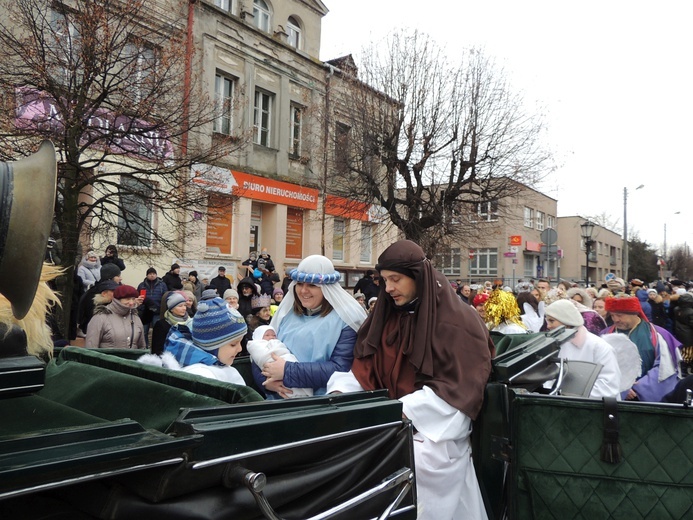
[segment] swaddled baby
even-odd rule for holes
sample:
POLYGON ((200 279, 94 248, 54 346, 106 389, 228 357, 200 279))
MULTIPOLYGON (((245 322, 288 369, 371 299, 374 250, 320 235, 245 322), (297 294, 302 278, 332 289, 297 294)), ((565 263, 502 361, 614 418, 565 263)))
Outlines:
MULTIPOLYGON (((273 362, 272 354, 275 354, 290 362, 297 362, 298 360, 282 342, 277 339, 276 333, 272 326, 258 326, 253 333, 252 340, 247 342, 247 349, 253 362, 260 368, 266 363, 273 362)), ((291 388, 292 393, 286 395, 290 398, 313 396, 313 388, 291 388)))

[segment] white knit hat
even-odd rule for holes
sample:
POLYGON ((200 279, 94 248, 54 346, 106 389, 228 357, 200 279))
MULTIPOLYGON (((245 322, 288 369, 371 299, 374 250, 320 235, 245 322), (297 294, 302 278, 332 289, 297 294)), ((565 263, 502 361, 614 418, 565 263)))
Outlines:
POLYGON ((569 327, 577 327, 584 324, 584 319, 572 301, 565 299, 561 299, 552 303, 545 308, 545 315, 553 318, 562 324, 569 327))

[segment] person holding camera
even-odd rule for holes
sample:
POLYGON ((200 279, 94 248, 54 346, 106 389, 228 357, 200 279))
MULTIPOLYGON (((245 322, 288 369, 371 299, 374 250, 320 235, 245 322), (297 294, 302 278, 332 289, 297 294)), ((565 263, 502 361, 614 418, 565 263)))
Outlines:
POLYGON ((101 266, 111 263, 117 265, 122 272, 126 268, 123 260, 118 257, 117 249, 115 245, 108 245, 105 251, 105 256, 100 259, 101 266))

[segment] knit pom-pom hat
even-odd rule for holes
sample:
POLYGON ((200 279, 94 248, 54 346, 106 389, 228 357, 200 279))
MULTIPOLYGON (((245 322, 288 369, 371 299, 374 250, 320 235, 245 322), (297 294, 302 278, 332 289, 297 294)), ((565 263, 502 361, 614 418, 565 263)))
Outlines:
POLYGON ((209 300, 201 300, 192 321, 192 338, 195 345, 207 351, 215 350, 224 344, 244 336, 247 331, 247 325, 244 318, 237 312, 227 306, 225 301, 217 297, 209 300))

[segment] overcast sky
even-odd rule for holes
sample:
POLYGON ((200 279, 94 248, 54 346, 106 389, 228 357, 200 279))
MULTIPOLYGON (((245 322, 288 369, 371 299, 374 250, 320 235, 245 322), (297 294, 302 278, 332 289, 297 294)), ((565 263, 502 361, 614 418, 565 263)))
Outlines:
POLYGON ((541 188, 544 193, 558 200, 558 216, 609 214, 619 232, 623 224, 623 190, 628 187, 628 226, 631 237, 635 234, 658 249, 663 245, 665 224, 667 248, 686 243, 693 246, 693 208, 689 202, 693 194, 692 134, 693 120, 693 28, 693 1, 683 0, 656 2, 610 0, 573 2, 526 0, 439 1, 403 0, 323 0, 330 11, 322 23, 321 59, 326 60, 352 53, 356 59, 363 46, 401 28, 415 28, 432 36, 453 55, 461 47, 480 46, 504 68, 516 90, 523 93, 528 107, 544 106, 548 127, 547 144, 554 152, 559 169, 541 188))

